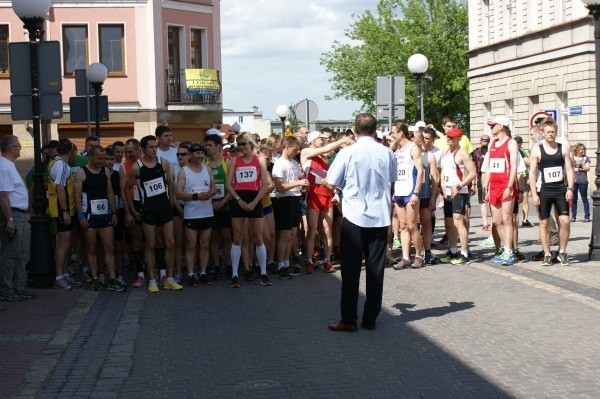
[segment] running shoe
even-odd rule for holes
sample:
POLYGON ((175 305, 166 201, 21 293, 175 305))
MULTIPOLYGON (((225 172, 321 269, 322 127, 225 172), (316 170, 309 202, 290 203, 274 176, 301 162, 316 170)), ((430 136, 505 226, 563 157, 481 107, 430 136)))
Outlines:
POLYGON ((514 252, 516 260, 521 261, 525 259, 525 257, 517 248, 514 252))
POLYGON ((478 246, 485 248, 490 248, 495 247, 495 244, 492 236, 488 237, 484 240, 479 243, 478 246))
POLYGON ((199 282, 201 286, 210 286, 213 284, 210 280, 207 274, 201 274, 200 277, 199 282))
POLYGON ((571 217, 570 222, 576 222, 576 218, 572 218, 571 217))
POLYGON ((158 293, 159 291, 159 289, 157 283, 155 279, 153 279, 149 281, 148 288, 148 292, 151 293, 158 293))
POLYGON ((72 287, 65 278, 60 278, 62 279, 56 280, 54 281, 53 286, 54 289, 64 290, 64 291, 73 289, 72 288, 72 287))
POLYGON ((174 279, 170 278, 172 279, 166 279, 166 281, 164 283, 164 288, 168 290, 180 290, 184 287, 174 281, 174 279))
POLYGON ((83 272, 84 282, 86 283, 90 283, 92 279, 92 276, 90 271, 88 270, 83 272))
POLYGON ((125 281, 122 276, 123 275, 119 275, 116 279, 117 283, 123 287, 125 290, 127 286, 127 285, 125 281))
POLYGON ((422 258, 420 257, 415 257, 415 258, 411 266, 410 267, 414 269, 416 269, 424 267, 424 262, 422 258))
POLYGON ((231 278, 231 282, 230 287, 233 288, 239 288, 240 286, 239 281, 239 277, 237 276, 235 276, 231 278))
POLYGON ((448 239, 447 234, 444 234, 444 235, 441 240, 440 238, 439 244, 445 245, 448 244, 448 239))
POLYGON ((551 254, 545 254, 543 258, 542 265, 543 266, 551 266, 552 264, 552 258, 551 254))
POLYGON ((90 290, 95 291, 101 291, 100 282, 98 278, 94 278, 90 283, 90 290))
POLYGON ((278 277, 281 279, 292 279, 292 277, 290 273, 289 272, 288 268, 284 267, 280 269, 279 269, 277 273, 278 277))
POLYGON ((34 293, 26 289, 22 291, 16 291, 15 294, 22 299, 32 299, 36 298, 37 294, 34 293))
POLYGON ((411 265, 411 261, 403 258, 401 258, 399 262, 398 262, 392 266, 394 270, 401 270, 409 268, 411 265))
POLYGON ((566 252, 559 252, 557 256, 557 258, 562 266, 570 266, 571 264, 570 260, 569 260, 566 252))
POLYGON ((392 252, 388 252, 386 256, 385 263, 386 264, 390 265, 394 265, 396 263, 396 259, 395 258, 391 253, 392 252))
POLYGON ((525 219, 522 223, 522 227, 533 227, 533 224, 527 219, 525 219))
POLYGON ((588 217, 589 218, 586 218, 582 221, 586 223, 590 222, 590 218, 588 217))
POLYGON ((261 285, 266 286, 271 286, 272 284, 269 279, 267 275, 265 274, 264 274, 260 276, 261 281, 261 285))
POLYGON ((138 275, 136 278, 136 279, 132 285, 132 288, 140 288, 144 287, 145 283, 145 278, 142 276, 138 275))
POLYGON ((401 244, 400 240, 396 237, 393 239, 392 248, 395 249, 399 249, 401 248, 401 244))
POLYGON ((434 254, 430 252, 426 252, 425 255, 425 264, 430 265, 438 264, 440 261, 434 254))
POLYGON ((115 279, 111 281, 109 280, 107 285, 107 289, 108 291, 121 292, 125 290, 125 289, 122 285, 118 283, 116 279, 115 279))
POLYGON ((455 254, 448 250, 440 259, 440 261, 446 263, 450 262, 454 259, 456 259, 459 255, 459 253, 455 254))
POLYGON ((503 259, 504 251, 500 248, 496 250, 495 255, 491 260, 492 263, 502 263, 503 259))
POLYGON ((246 282, 250 282, 254 280, 253 277, 253 271, 251 270, 246 270, 244 273, 245 280, 246 282))
POLYGON ((181 285, 183 281, 183 277, 182 273, 178 273, 174 275, 173 278, 174 279, 176 283, 181 285))
POLYGON ((306 262, 305 263, 305 269, 304 273, 307 274, 314 274, 314 265, 312 262, 308 261, 306 262))
POLYGON ((71 276, 69 276, 64 279, 68 282, 67 283, 73 287, 81 287, 83 284, 80 282, 76 280, 71 276))
POLYGON ((329 260, 323 263, 325 272, 330 273, 335 273, 336 271, 336 270, 333 265, 331 261, 329 261, 329 260))
POLYGON ((23 298, 19 296, 13 291, 12 290, 6 294, 0 294, 0 300, 4 301, 13 302, 21 301, 23 298))
POLYGON ((289 273, 290 274, 293 276, 295 276, 303 274, 302 269, 298 266, 294 266, 290 268, 289 273))
POLYGON ((199 285, 199 281, 194 274, 193 274, 188 277, 188 286, 191 287, 198 287, 199 285))
POLYGON ((456 258, 451 260, 450 263, 454 265, 459 265, 466 264, 470 263, 471 259, 470 257, 465 256, 461 254, 458 254, 460 255, 456 258))
POLYGON ((501 265, 504 266, 509 266, 513 265, 516 259, 515 255, 513 251, 507 251, 502 254, 502 260, 501 265))

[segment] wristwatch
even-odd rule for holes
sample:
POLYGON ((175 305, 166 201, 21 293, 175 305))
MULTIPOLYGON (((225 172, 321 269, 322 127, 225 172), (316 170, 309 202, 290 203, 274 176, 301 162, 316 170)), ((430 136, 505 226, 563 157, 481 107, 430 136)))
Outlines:
POLYGON ((10 217, 8 220, 12 222, 14 221, 13 217, 10 217))
POLYGON ((237 201, 239 201, 241 199, 239 195, 238 197, 237 195, 233 198, 237 201))
POLYGON ((460 190, 462 187, 461 188, 460 184, 458 184, 455 186, 457 190, 460 190))

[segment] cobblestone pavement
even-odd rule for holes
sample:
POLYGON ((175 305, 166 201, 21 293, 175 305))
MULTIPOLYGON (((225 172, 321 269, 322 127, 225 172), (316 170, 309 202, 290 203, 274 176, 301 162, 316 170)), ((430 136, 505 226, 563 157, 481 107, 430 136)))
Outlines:
MULTIPOLYGON (((290 281, 274 280, 273 287, 261 287, 257 281, 242 284, 241 288, 233 291, 224 280, 210 287, 187 288, 180 292, 163 291, 154 296, 138 289, 122 293, 85 293, 34 364, 48 366, 34 378, 34 365, 15 392, 16 397, 68 398, 153 397, 334 398, 343 397, 406 398, 469 397, 600 397, 600 345, 595 333, 600 326, 600 286, 596 263, 586 262, 591 224, 574 223, 569 249, 575 260, 572 266, 542 268, 538 262, 526 261, 511 267, 497 267, 486 261, 492 250, 475 247, 482 238, 481 223, 473 212, 471 243, 478 261, 465 266, 439 265, 416 270, 386 270, 383 311, 373 332, 360 329, 358 333, 332 333, 325 326, 339 318, 340 275, 321 273, 299 276, 290 281)), ((538 228, 520 228, 522 249, 529 257, 540 250, 538 228)))

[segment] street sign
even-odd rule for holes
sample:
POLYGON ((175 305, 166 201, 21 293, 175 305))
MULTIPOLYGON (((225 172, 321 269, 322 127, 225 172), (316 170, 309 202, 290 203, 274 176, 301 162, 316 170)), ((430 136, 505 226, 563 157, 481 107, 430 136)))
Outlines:
MULTIPOLYGON (((38 65, 39 87, 40 93, 45 94, 60 93, 62 90, 61 60, 60 45, 58 41, 45 41, 36 43, 37 49, 38 65)), ((9 43, 10 71, 10 84, 12 94, 18 95, 31 94, 31 77, 30 42, 20 42, 18 43, 9 43)))
MULTIPOLYGON (((40 97, 40 116, 42 120, 59 119, 63 117, 62 96, 60 93, 53 93, 51 94, 42 94, 40 97)), ((16 121, 21 120, 33 120, 32 105, 32 98, 31 94, 25 94, 23 95, 12 95, 10 99, 11 101, 11 118, 16 121)))
POLYGON ((570 116, 577 115, 582 115, 582 107, 580 106, 576 106, 572 107, 569 107, 569 114, 570 116))
MULTIPOLYGON (((70 97, 69 101, 70 107, 70 123, 78 123, 87 122, 87 112, 86 97, 70 97)), ((108 102, 108 96, 99 96, 99 107, 100 121, 103 122, 109 121, 108 102)), ((90 96, 90 121, 96 121, 96 117, 95 96, 90 96)))
POLYGON ((91 94, 96 94, 92 86, 87 79, 86 73, 86 69, 76 69, 75 72, 75 82, 76 96, 85 96, 91 94), (87 89, 86 87, 87 84, 87 89))
POLYGON ((405 76, 383 75, 378 75, 376 78, 376 104, 388 106, 390 103, 394 105, 405 105, 405 76))
MULTIPOLYGON (((389 106, 379 105, 377 107, 377 113, 376 117, 378 120, 389 119, 390 111, 389 106)), ((398 119, 405 119, 405 106, 395 105, 393 109, 392 117, 398 119)))
POLYGON ((530 119, 530 128, 538 124, 544 119, 551 116, 550 115, 550 114, 544 111, 539 111, 535 113, 534 113, 530 119))
POLYGON ((558 121, 558 113, 557 109, 551 109, 547 110, 543 110, 555 121, 558 121))
POLYGON ((316 121, 319 113, 319 110, 317 104, 311 100, 306 99, 299 102, 295 107, 297 119, 307 124, 307 127, 309 127, 311 121, 316 121))

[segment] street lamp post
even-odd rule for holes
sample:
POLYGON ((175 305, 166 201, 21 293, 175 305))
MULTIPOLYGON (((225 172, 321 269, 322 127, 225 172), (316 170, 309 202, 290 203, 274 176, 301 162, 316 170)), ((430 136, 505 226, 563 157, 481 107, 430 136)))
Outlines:
POLYGON ((33 196, 33 207, 34 213, 30 219, 31 229, 29 277, 30 286, 40 288, 51 288, 54 279, 53 256, 50 240, 49 218, 46 214, 46 191, 44 186, 41 153, 41 124, 39 78, 38 45, 44 34, 44 23, 50 8, 50 0, 12 0, 12 7, 14 12, 22 21, 29 35, 30 67, 32 105, 32 130, 34 146, 34 168, 33 179, 34 183, 33 196))
POLYGON ((418 120, 424 121, 423 97, 422 84, 422 79, 425 72, 427 71, 429 64, 427 57, 422 54, 417 53, 412 55, 408 60, 408 66, 409 70, 413 75, 417 83, 417 118, 421 118, 418 120))
POLYGON ((596 98, 597 106, 596 117, 597 125, 596 129, 597 141, 595 179, 596 188, 591 195, 593 204, 593 210, 592 231, 589 252, 589 260, 600 261, 600 167, 600 77, 600 0, 582 0, 588 9, 593 17, 594 21, 595 55, 596 85, 596 98))
POLYGON ((95 133, 98 138, 100 138, 100 113, 99 98, 102 93, 103 84, 106 79, 108 75, 108 70, 103 64, 99 63, 91 63, 86 70, 86 77, 92 86, 94 90, 95 94, 95 116, 96 131, 95 133))
POLYGON ((283 104, 278 106, 277 105, 276 112, 277 116, 280 118, 282 126, 282 135, 284 134, 285 130, 285 121, 286 119, 289 115, 290 111, 288 106, 283 104))

